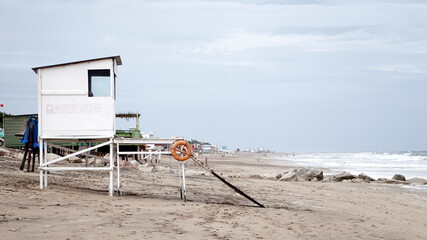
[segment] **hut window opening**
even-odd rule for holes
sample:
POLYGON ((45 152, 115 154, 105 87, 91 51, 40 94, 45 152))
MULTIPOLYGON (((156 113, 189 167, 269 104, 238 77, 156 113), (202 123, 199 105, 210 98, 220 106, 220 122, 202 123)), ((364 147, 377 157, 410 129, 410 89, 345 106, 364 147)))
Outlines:
POLYGON ((88 92, 88 96, 91 97, 111 97, 110 82, 110 69, 100 69, 96 70, 88 70, 88 86, 89 84, 88 92))

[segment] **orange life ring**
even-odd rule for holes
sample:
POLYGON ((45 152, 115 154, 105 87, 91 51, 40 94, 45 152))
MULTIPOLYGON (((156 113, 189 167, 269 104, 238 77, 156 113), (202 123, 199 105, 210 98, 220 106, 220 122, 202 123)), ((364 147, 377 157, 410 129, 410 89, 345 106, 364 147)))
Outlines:
POLYGON ((190 147, 189 143, 183 140, 179 140, 174 143, 171 148, 171 153, 174 158, 178 161, 184 161, 191 157, 192 152, 191 145, 190 147))

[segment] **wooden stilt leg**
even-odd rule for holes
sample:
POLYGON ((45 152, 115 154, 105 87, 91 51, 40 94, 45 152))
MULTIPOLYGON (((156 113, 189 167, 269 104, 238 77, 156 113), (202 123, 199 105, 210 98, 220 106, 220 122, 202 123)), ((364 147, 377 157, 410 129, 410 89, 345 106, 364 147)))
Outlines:
POLYGON ((27 172, 30 172, 31 160, 32 154, 33 154, 32 150, 28 150, 28 158, 27 156, 28 160, 27 167, 27 172))
POLYGON ((35 168, 35 161, 36 155, 39 155, 39 148, 37 148, 33 150, 33 155, 32 166, 32 170, 30 171, 34 172, 35 168))
POLYGON ((28 144, 26 144, 24 148, 24 155, 21 163, 20 170, 23 171, 25 166, 25 163, 28 152, 28 144))

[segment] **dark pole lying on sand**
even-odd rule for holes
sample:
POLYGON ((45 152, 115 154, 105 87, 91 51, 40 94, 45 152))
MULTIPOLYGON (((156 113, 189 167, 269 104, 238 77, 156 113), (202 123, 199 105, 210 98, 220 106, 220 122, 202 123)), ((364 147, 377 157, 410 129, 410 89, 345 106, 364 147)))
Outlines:
POLYGON ((207 171, 209 172, 225 184, 239 194, 251 201, 257 205, 262 208, 266 208, 265 206, 258 202, 254 199, 236 187, 227 181, 222 177, 220 176, 211 169, 206 166, 206 167, 199 161, 192 156, 191 159, 196 162, 196 163, 207 171))

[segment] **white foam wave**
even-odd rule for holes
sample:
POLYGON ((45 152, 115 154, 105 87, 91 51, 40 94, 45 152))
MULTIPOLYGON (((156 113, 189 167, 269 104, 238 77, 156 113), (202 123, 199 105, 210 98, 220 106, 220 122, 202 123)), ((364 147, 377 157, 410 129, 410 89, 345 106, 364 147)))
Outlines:
POLYGON ((357 174, 362 172, 366 174, 370 174, 374 177, 382 177, 391 178, 396 173, 404 174, 407 178, 416 177, 427 178, 427 153, 410 152, 392 153, 385 152, 381 153, 371 152, 360 152, 356 153, 316 153, 306 154, 284 155, 278 159, 287 160, 287 164, 290 162, 297 166, 309 166, 327 168, 332 172, 348 171, 357 174))

